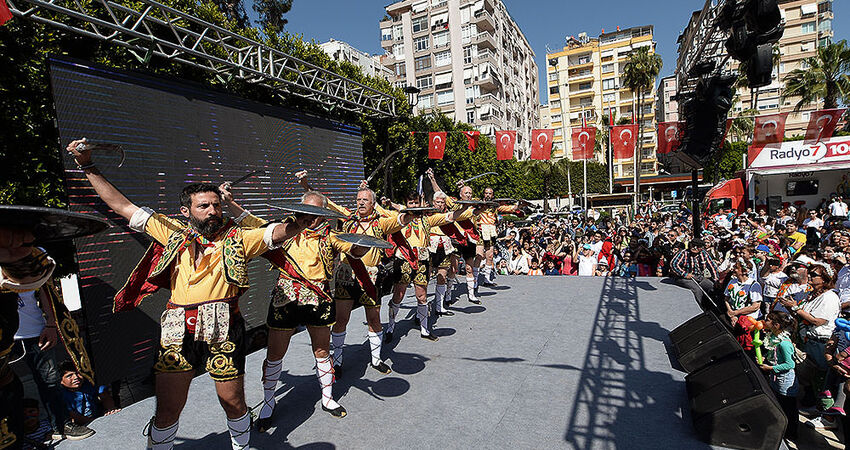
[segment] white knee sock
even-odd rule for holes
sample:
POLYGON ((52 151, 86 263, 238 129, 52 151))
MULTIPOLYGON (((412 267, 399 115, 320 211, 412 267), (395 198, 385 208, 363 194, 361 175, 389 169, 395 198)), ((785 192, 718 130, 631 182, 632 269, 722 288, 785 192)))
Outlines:
POLYGON ((337 367, 342 365, 343 361, 343 350, 346 334, 345 330, 344 332, 338 333, 333 332, 331 333, 333 352, 333 364, 337 367))
POLYGON ((476 289, 478 288, 478 282, 479 272, 479 268, 474 268, 472 272, 473 274, 473 278, 474 284, 473 288, 476 289))
POLYGON ((387 332, 391 334, 394 330, 397 315, 399 311, 401 303, 397 304, 392 301, 389 302, 388 319, 388 323, 387 332))
POLYGON ((271 417, 275 406, 275 392, 282 368, 282 359, 274 361, 270 361, 267 359, 264 361, 262 382, 264 399, 258 418, 262 419, 271 417))
POLYGON ((383 331, 375 332, 370 331, 368 334, 371 350, 371 360, 373 365, 377 365, 381 363, 381 351, 382 345, 383 331))
POLYGON ((428 316, 428 304, 417 304, 417 308, 416 312, 418 317, 420 321, 420 330, 422 335, 429 335, 428 316))
POLYGON ((235 419, 227 418, 227 425, 230 433, 232 449, 235 450, 241 450, 249 448, 251 422, 250 411, 247 411, 242 417, 235 419))
POLYGON ((322 404, 325 408, 332 409, 338 408, 339 404, 333 400, 332 393, 332 389, 334 381, 334 373, 330 356, 323 358, 316 358, 316 374, 321 388, 322 398, 322 404))
POLYGON ((147 448, 154 450, 169 450, 173 448, 174 441, 178 430, 179 421, 178 421, 171 425, 161 429, 156 427, 153 422, 154 419, 152 417, 148 433, 148 441, 147 448))
POLYGON ((444 302, 447 290, 447 286, 442 284, 437 284, 435 288, 435 295, 434 300, 437 313, 443 313, 444 309, 444 302))
POLYGON ((474 294, 475 288, 475 280, 476 279, 467 277, 466 281, 467 287, 468 297, 470 301, 475 300, 476 300, 475 293, 474 294))

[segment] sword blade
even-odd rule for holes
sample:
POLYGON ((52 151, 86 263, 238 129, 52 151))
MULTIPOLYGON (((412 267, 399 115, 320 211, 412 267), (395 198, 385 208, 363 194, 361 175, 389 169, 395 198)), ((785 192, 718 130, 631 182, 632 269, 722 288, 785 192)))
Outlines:
POLYGON ((484 173, 477 175, 465 180, 462 180, 464 184, 474 180, 485 176, 491 175, 495 175, 498 173, 494 172, 488 172, 484 173))
POLYGON ((391 157, 403 150, 404 149, 398 149, 385 157, 373 171, 366 179, 367 183, 371 181, 381 168, 388 162, 391 157))
POLYGON ((250 172, 243 176, 230 183, 231 185, 232 186, 242 182, 253 176, 257 174, 264 173, 267 171, 263 170, 256 170, 250 172))

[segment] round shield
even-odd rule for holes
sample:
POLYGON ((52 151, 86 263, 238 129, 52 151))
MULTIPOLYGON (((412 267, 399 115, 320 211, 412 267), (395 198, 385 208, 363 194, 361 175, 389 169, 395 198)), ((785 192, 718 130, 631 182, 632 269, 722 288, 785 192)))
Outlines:
POLYGON ((498 206, 498 203, 490 201, 478 200, 458 200, 454 202, 460 205, 470 205, 474 207, 483 206, 498 206))
POLYGON ((54 208, 10 205, 0 205, 0 228, 19 229, 31 231, 35 239, 33 244, 37 245, 83 237, 97 233, 109 227, 108 221, 88 215, 54 208))
POLYGON ((348 243, 363 247, 386 249, 391 249, 394 247, 388 241, 364 234, 350 233, 344 233, 335 235, 338 239, 348 243))
POLYGON ((421 214, 427 214, 436 213, 440 211, 436 208, 430 207, 409 207, 411 208, 406 208, 401 211, 402 213, 421 214))
POLYGON ((327 208, 297 203, 299 204, 286 204, 278 205, 266 204, 264 205, 274 209, 285 211, 296 214, 302 214, 326 217, 330 219, 346 219, 346 216, 336 211, 327 208))

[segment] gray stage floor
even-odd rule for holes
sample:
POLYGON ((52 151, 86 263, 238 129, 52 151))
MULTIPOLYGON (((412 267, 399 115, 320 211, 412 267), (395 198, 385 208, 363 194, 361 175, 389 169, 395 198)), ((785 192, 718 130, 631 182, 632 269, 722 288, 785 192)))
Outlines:
MULTIPOLYGON (((348 332, 344 374, 335 386, 335 396, 350 415, 338 420, 320 410, 320 391, 312 369, 314 365, 306 332, 296 335, 285 358, 273 428, 268 435, 253 434, 252 445, 258 448, 505 448, 650 449, 710 448, 696 439, 690 422, 683 373, 670 368, 668 331, 700 312, 689 292, 654 279, 554 277, 501 277, 499 287, 481 289, 482 306, 471 305, 463 297, 455 306, 456 316, 439 319, 436 327, 439 343, 422 340, 412 322, 415 300, 409 296, 405 299, 394 343, 384 347, 384 355, 395 372, 386 377, 367 367, 369 352, 362 309, 354 312, 348 332)), ((224 416, 214 392, 213 382, 205 375, 195 379, 179 426, 178 449, 229 449, 224 416)), ((143 448, 145 441, 140 431, 153 413, 154 399, 148 399, 92 423, 98 434, 84 441, 62 443, 61 449, 143 448)), ((264 351, 248 356, 246 383, 247 399, 252 406, 261 402, 260 370, 264 351)))

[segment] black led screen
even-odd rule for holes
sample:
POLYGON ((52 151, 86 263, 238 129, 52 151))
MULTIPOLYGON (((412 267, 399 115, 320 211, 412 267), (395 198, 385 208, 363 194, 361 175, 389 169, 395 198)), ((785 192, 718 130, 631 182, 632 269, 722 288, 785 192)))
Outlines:
MULTIPOLYGON (((174 217, 179 216, 179 191, 187 184, 197 182, 222 183, 261 168, 268 173, 251 178, 234 189, 238 201, 261 217, 276 218, 281 214, 261 204, 293 202, 303 193, 292 175, 303 167, 311 172, 311 184, 342 204, 353 203, 359 180, 364 177, 360 128, 249 101, 196 85, 163 78, 115 70, 76 61, 51 60, 51 78, 71 210, 107 218, 113 227, 98 235, 76 241, 80 291, 86 320, 87 338, 99 383, 150 373, 159 337, 159 318, 169 294, 166 290, 146 299, 136 311, 112 314, 113 294, 122 287, 149 244, 148 236, 129 230, 127 221, 113 213, 96 195, 64 148, 72 139, 84 137, 93 142, 122 144, 126 155, 122 168, 116 156, 96 154, 95 159, 104 175, 134 203, 174 217)), ((264 326, 270 290, 276 280, 276 273, 268 270, 268 263, 260 258, 249 263, 251 288, 239 301, 249 329, 264 326)))

